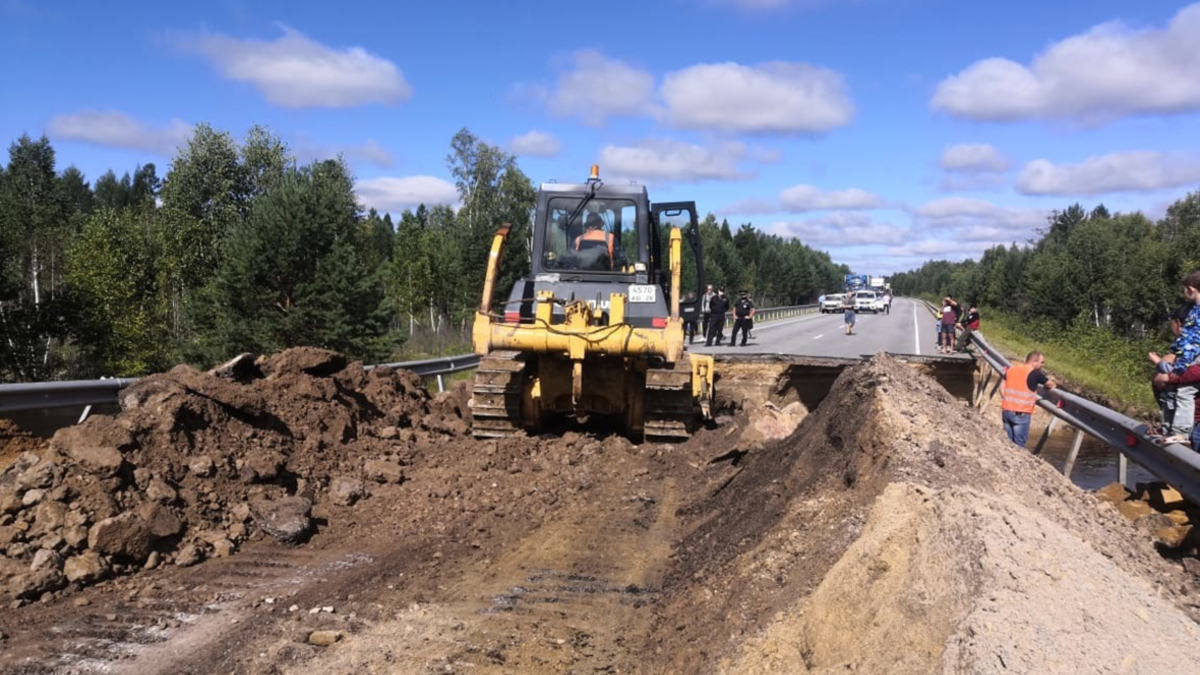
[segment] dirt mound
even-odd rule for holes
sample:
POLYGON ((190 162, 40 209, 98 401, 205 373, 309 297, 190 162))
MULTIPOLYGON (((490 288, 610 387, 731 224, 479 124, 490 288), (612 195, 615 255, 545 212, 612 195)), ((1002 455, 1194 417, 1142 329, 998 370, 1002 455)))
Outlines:
POLYGON ((0 419, 0 470, 7 468, 17 457, 26 452, 40 452, 45 446, 44 440, 24 430, 10 420, 0 419))
POLYGON ((729 466, 710 494, 680 511, 687 535, 680 541, 648 647, 660 657, 648 672, 887 672, 891 673, 1068 672, 1200 672, 1195 611, 1200 602, 1193 579, 1155 552, 1150 533, 1133 527, 1110 506, 1079 490, 1047 464, 1005 442, 994 415, 983 416, 890 357, 880 356, 846 371, 823 402, 789 438, 743 456, 732 452, 729 466))
POLYGON ((464 436, 468 430, 461 393, 430 396, 415 373, 379 368, 368 371, 337 353, 300 347, 256 360, 245 355, 205 374, 185 365, 141 381, 121 393, 122 414, 96 417, 57 432, 44 453, 22 453, 0 477, 0 597, 30 600, 67 587, 163 564, 192 565, 210 556, 227 556, 249 538, 269 535, 285 542, 302 541, 313 530, 312 503, 324 501, 345 506, 370 495, 371 485, 402 482, 416 446, 431 439, 464 436))

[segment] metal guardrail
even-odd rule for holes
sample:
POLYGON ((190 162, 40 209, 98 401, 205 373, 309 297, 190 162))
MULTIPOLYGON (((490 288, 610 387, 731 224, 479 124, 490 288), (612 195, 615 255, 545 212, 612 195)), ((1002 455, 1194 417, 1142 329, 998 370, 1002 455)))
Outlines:
MULTIPOLYGON (((141 378, 115 378, 111 379, 0 384, 0 414, 28 410, 73 407, 81 407, 117 403, 120 390, 138 381, 141 378)), ((480 358, 474 354, 460 354, 439 358, 369 365, 363 367, 368 370, 381 366, 410 370, 423 377, 436 378, 439 391, 444 391, 444 376, 476 368, 480 358)), ((814 304, 796 306, 765 308, 757 311, 755 319, 759 321, 771 321, 813 312, 818 306, 814 304)), ((734 316, 730 312, 727 316, 727 323, 734 316)))
POLYGON ((141 378, 113 378, 111 379, 63 381, 8 384, 0 384, 0 413, 47 408, 70 407, 82 407, 116 402, 120 390, 141 378))
MULTIPOLYGON (((754 319, 755 322, 765 322, 783 319, 818 312, 820 304, 808 304, 806 305, 779 307, 756 309, 754 319)), ((728 311, 726 315, 725 327, 729 327, 736 318, 733 311, 728 311)), ((699 322, 702 318, 698 316, 697 319, 699 322)))
MULTIPOLYGON (((1128 463, 1130 459, 1173 487, 1194 504, 1200 504, 1200 453, 1182 444, 1165 444, 1154 439, 1149 425, 1058 387, 1048 390, 1039 386, 1037 405, 1053 416, 1033 452, 1039 454, 1057 423, 1064 423, 1075 429, 1075 437, 1063 471, 1068 478, 1072 472, 1085 433, 1113 447, 1119 453, 1118 480, 1123 485, 1127 484, 1128 463)), ((996 382, 987 398, 978 405, 982 410, 996 395, 1011 364, 977 332, 973 332, 970 340, 990 369, 986 378, 981 380, 976 398, 986 390, 994 375, 996 382)), ((936 309, 926 301, 926 305, 936 316, 936 309)))

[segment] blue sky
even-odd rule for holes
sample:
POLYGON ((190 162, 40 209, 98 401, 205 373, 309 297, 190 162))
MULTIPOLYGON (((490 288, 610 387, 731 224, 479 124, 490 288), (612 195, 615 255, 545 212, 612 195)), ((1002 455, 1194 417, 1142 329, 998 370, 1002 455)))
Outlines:
POLYGON ((1200 2, 972 2, 941 0, 690 0, 508 3, 447 0, 432 3, 328 2, 97 3, 0 0, 0 39, 6 47, 0 96, 0 137, 48 134, 63 168, 74 163, 92 180, 111 167, 120 174, 148 161, 165 173, 173 149, 197 122, 207 122, 239 137, 255 122, 275 130, 303 160, 343 154, 356 174, 361 201, 384 211, 456 199, 445 164, 450 138, 461 126, 515 153, 533 182, 582 180, 593 162, 605 178, 645 182, 654 201, 695 199, 700 210, 800 239, 863 273, 882 274, 913 268, 926 259, 975 257, 989 246, 1032 238, 1050 210, 1077 202, 1160 216, 1167 205, 1200 185, 1200 2))

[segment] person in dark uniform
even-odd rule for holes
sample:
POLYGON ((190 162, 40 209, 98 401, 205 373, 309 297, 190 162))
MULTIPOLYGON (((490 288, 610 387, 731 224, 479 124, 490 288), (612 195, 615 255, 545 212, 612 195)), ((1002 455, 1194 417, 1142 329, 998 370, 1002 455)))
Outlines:
POLYGON ((735 321, 731 337, 731 346, 737 345, 737 338, 739 330, 742 332, 742 337, 741 346, 746 346, 755 310, 754 305, 749 296, 748 291, 743 290, 740 294, 740 298, 734 303, 735 321))
POLYGON ((706 338, 706 346, 711 346, 715 337, 718 347, 723 339, 723 330, 726 314, 729 308, 729 303, 722 288, 711 298, 709 307, 710 311, 710 315, 708 331, 706 338))

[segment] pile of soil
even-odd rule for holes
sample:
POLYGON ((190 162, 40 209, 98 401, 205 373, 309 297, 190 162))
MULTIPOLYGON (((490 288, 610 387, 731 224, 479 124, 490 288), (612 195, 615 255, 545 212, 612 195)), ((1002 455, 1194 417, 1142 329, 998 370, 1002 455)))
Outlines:
POLYGON ((26 431, 10 420, 0 418, 0 470, 7 468, 17 457, 26 452, 39 452, 45 448, 45 441, 31 433, 26 431))
POLYGON ((1154 531, 1131 524, 1110 505, 1075 487, 1049 465, 1009 444, 998 430, 997 412, 985 416, 890 357, 880 356, 845 371, 825 400, 788 438, 737 458, 715 490, 680 510, 683 531, 644 653, 657 655, 648 672, 796 673, 869 672, 908 673, 1061 672, 1200 672, 1200 598, 1193 575, 1155 550, 1154 531))
POLYGON ((372 485, 402 483, 417 444, 468 434, 465 400, 452 394, 431 397, 415 373, 379 368, 368 371, 335 352, 299 347, 255 360, 247 354, 207 373, 185 366, 145 379, 122 392, 120 415, 91 417, 82 424, 57 431, 44 453, 23 452, 0 476, 0 599, 16 604, 118 575, 168 564, 188 566, 212 556, 230 556, 245 540, 268 535, 289 543, 303 541, 313 532, 312 504, 326 501, 345 506, 370 495, 372 485))

